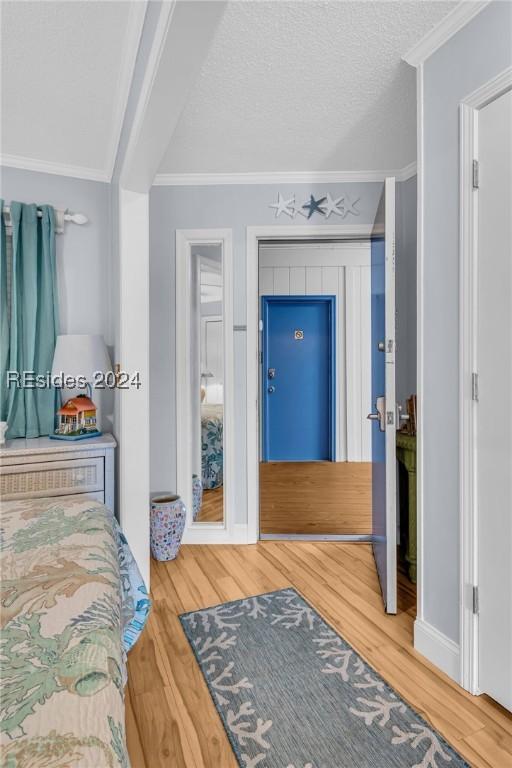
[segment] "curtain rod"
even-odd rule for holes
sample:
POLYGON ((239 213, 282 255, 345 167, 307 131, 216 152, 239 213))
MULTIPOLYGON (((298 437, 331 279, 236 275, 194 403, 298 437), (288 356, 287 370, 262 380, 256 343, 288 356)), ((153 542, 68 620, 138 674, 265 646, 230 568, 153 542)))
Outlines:
MULTIPOLYGON (((55 213, 56 223, 55 231, 60 234, 64 232, 64 222, 71 222, 80 225, 86 224, 88 222, 88 218, 84 214, 71 212, 66 209, 54 209, 55 213)), ((9 206, 4 206, 3 213, 7 230, 12 230, 11 210, 9 206)), ((38 217, 42 217, 42 211, 38 208, 37 213, 38 217)))

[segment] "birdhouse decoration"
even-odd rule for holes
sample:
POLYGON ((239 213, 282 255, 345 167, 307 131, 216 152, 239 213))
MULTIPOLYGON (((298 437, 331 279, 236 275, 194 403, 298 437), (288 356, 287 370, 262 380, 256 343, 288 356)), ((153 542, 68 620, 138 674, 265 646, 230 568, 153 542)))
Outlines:
POLYGON ((54 436, 63 439, 79 439, 101 434, 97 428, 96 414, 97 410, 95 405, 91 399, 85 395, 79 395, 68 400, 57 412, 57 417, 58 423, 54 436))

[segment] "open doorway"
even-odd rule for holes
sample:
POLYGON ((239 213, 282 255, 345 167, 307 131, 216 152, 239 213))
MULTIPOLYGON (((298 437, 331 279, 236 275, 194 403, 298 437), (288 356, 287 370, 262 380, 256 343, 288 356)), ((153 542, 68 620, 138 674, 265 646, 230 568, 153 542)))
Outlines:
MULTIPOLYGON (((415 609, 414 585, 405 569, 408 593, 404 602, 398 572, 400 535, 397 496, 397 433, 402 425, 402 415, 396 399, 395 371, 397 356, 395 276, 397 219, 395 207, 396 183, 392 177, 385 182, 373 224, 368 226, 247 228, 247 295, 248 513, 249 531, 263 539, 315 539, 370 543, 387 613, 415 609), (293 444, 295 440, 304 443, 311 426, 309 422, 312 408, 304 389, 306 379, 296 361, 287 380, 288 392, 281 392, 282 404, 274 427, 278 433, 278 445, 289 451, 273 455, 268 444, 268 404, 277 391, 279 372, 283 359, 270 360, 266 352, 269 322, 268 306, 288 303, 293 315, 276 334, 287 336, 288 351, 299 349, 305 333, 296 317, 310 297, 331 297, 335 315, 335 348, 330 359, 335 371, 335 419, 324 419, 324 452, 317 455, 303 455, 293 444), (331 438, 334 450, 325 450, 331 438)), ((322 343, 331 338, 326 324, 322 343)), ((326 401, 327 383, 322 396, 326 401)))
POLYGON ((371 425, 367 418, 371 405, 370 344, 370 243, 364 240, 313 240, 260 242, 258 257, 260 344, 260 532, 262 538, 314 536, 369 540, 371 533, 371 425))

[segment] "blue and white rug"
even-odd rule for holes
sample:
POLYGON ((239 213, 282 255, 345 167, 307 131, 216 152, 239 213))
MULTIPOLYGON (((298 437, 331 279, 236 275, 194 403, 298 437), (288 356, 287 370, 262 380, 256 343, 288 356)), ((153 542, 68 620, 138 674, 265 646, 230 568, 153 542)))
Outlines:
POLYGON ((468 764, 343 640, 295 590, 290 588, 181 615, 180 620, 203 674, 240 766, 244 768, 406 768, 469 768, 468 764))

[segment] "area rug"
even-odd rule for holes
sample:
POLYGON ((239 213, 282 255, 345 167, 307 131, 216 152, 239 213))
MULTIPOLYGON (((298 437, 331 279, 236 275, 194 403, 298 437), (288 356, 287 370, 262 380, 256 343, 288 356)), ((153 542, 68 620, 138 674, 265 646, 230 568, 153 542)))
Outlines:
POLYGON ((374 671, 340 635, 336 633, 296 591, 289 588, 180 615, 183 629, 191 645, 240 766, 246 768, 399 768, 469 768, 468 764, 374 671))

